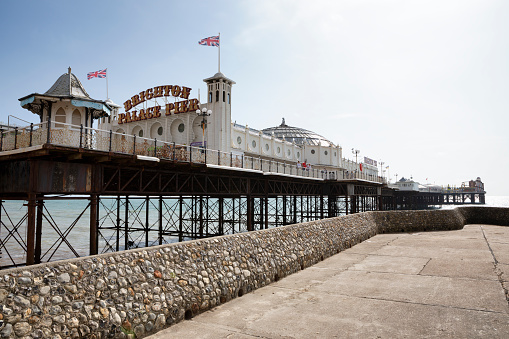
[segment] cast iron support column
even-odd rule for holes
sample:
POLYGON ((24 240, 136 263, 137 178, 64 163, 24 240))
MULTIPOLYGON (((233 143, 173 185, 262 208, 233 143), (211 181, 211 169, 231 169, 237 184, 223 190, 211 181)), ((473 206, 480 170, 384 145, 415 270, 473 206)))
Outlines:
POLYGON ((129 248, 129 219, 128 221, 129 213, 129 200, 128 196, 126 196, 125 203, 125 210, 124 229, 124 250, 130 249, 129 248))
POLYGON ((203 210, 203 196, 200 196, 199 199, 199 238, 203 238, 204 236, 203 230, 204 230, 203 210))
POLYGON ((325 218, 324 211, 324 197, 322 193, 320 196, 320 219, 324 219, 325 218))
POLYGON ((162 245, 163 241, 163 223, 162 221, 163 215, 162 215, 163 199, 161 195, 159 198, 159 216, 158 214, 159 220, 159 233, 158 240, 159 245, 162 245))
POLYGON ((148 247, 149 245, 149 231, 150 227, 149 222, 149 211, 150 199, 148 195, 145 199, 146 216, 145 221, 145 247, 148 247))
POLYGON ((222 197, 218 198, 219 211, 218 220, 218 233, 219 235, 223 235, 224 233, 224 199, 225 198, 222 197))
POLYGON ((41 259, 42 247, 41 243, 42 231, 43 211, 44 203, 42 199, 41 199, 37 201, 37 218, 36 223, 35 256, 35 264, 37 264, 41 263, 41 259))
MULTIPOLYGON (((246 210, 247 216, 247 231, 253 231, 254 227, 253 226, 254 215, 253 206, 254 202, 252 197, 251 194, 251 181, 249 178, 247 181, 247 197, 246 206, 247 212, 246 210)), ((239 213, 239 220, 240 218, 240 214, 242 213, 239 213)))
POLYGON ((295 194, 293 197, 293 224, 297 223, 297 197, 295 194))
POLYGON ((98 196, 96 194, 92 194, 90 197, 90 241, 90 255, 94 255, 98 254, 97 233, 98 200, 98 196))
POLYGON ((328 218, 336 217, 336 196, 332 195, 329 195, 328 198, 328 218))
POLYGON ((28 208, 27 231, 27 252, 26 265, 33 265, 35 262, 35 234, 36 212, 36 197, 35 193, 28 193, 28 202, 27 206, 28 208))
POLYGON ((283 202, 283 226, 286 225, 287 225, 287 207, 286 200, 286 196, 285 194, 282 198, 283 202))
POLYGON ((247 230, 249 231, 253 231, 254 229, 253 221, 254 219, 254 207, 253 209, 254 202, 254 198, 249 194, 248 193, 246 202, 247 206, 247 230))
POLYGON ((179 198, 179 242, 182 242, 183 240, 183 199, 181 195, 179 198))
POLYGON ((265 206, 265 229, 268 229, 269 227, 269 215, 268 211, 269 211, 268 201, 269 199, 267 194, 265 197, 265 202, 264 200, 265 206))
POLYGON ((117 196, 116 202, 117 200, 117 210, 116 227, 116 249, 117 253, 119 251, 120 233, 120 220, 121 222, 120 215, 120 196, 117 196))

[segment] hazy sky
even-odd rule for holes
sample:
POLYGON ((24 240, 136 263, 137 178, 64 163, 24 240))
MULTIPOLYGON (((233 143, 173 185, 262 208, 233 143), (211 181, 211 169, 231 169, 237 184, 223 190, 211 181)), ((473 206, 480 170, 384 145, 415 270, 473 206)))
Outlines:
MULTIPOLYGON (((237 83, 232 90, 232 120, 259 129, 279 125, 284 116, 288 125, 302 127, 322 135, 343 147, 343 157, 354 159, 351 148, 360 149, 361 155, 385 162, 392 179, 412 176, 418 182, 456 185, 480 175, 489 195, 509 195, 509 110, 509 0, 416 1, 404 0, 302 1, 298 0, 132 1, 15 1, 3 0, 0 14, 1 68, 0 96, 3 106, 0 112, 0 121, 7 122, 9 114, 36 123, 38 117, 20 107, 18 99, 33 92, 44 93, 69 66, 94 99, 106 99, 106 79, 85 79, 88 72, 108 68, 109 97, 119 105, 136 93, 157 85, 178 84, 193 88, 193 98, 200 87, 203 101, 206 87, 202 80, 217 73, 217 48, 197 45, 200 39, 221 33, 221 72, 237 83)), ((11 122, 24 123, 11 117, 11 122)))

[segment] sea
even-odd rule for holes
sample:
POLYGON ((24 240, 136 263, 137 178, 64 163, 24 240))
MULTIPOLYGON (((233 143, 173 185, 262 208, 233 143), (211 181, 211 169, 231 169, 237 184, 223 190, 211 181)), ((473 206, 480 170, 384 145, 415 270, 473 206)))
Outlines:
MULTIPOLYGON (((88 205, 88 200, 82 198, 69 200, 45 200, 45 208, 41 239, 41 261, 45 262, 85 256, 89 255, 89 245, 90 241, 89 228, 90 223, 88 205)), ((21 264, 26 261, 26 201, 7 201, 2 202, 0 217, 0 267, 7 267, 21 264)), ((129 217, 130 226, 129 248, 145 247, 148 241, 149 246, 159 245, 158 231, 159 223, 157 210, 159 206, 150 203, 148 216, 149 226, 152 230, 147 240, 144 230, 147 219, 147 207, 144 199, 132 199, 130 208, 132 212, 129 217)), ((99 211, 99 254, 117 250, 117 242, 119 243, 118 250, 124 250, 125 241, 123 231, 118 232, 112 227, 116 224, 117 212, 116 199, 101 199, 99 211)), ((178 229, 178 208, 176 204, 176 199, 163 199, 163 229, 178 229)), ((509 207, 509 196, 490 196, 485 197, 486 204, 479 206, 498 207, 509 207)), ((163 236, 162 244, 177 242, 178 238, 171 236, 163 236)), ((441 209, 449 209, 457 207, 457 205, 444 205, 441 209)), ((121 204, 120 215, 124 219, 125 209, 121 204)))

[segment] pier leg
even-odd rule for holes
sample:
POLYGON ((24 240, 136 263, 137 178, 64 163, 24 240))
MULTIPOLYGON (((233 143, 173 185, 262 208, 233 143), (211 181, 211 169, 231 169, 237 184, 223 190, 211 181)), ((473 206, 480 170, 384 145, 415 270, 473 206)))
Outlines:
POLYGON ((93 194, 95 195, 91 195, 90 200, 91 198, 90 207, 90 245, 89 249, 90 255, 93 255, 98 254, 97 233, 97 219, 98 199, 97 195, 93 194))
POLYGON ((220 197, 221 198, 218 198, 219 211, 218 220, 218 233, 219 235, 223 235, 224 233, 224 198, 220 197))
POLYGON ((129 215, 129 200, 128 196, 126 196, 125 201, 125 210, 124 229, 124 250, 130 249, 129 248, 129 223, 128 219, 129 215))
POLYGON ((145 210, 146 208, 145 215, 145 247, 148 247, 149 245, 149 232, 150 228, 149 221, 149 212, 150 198, 147 196, 145 199, 145 210))
POLYGON ((199 238, 203 238, 204 236, 204 229, 203 210, 203 198, 201 195, 199 198, 199 238))
POLYGON ((297 196, 293 196, 293 223, 297 223, 297 196))
POLYGON ((265 196, 264 200, 265 206, 265 229, 268 229, 269 227, 269 205, 268 200, 269 200, 268 196, 265 196))
POLYGON ((117 253, 119 251, 120 233, 120 220, 121 222, 120 215, 120 196, 117 196, 116 203, 117 201, 117 210, 116 227, 116 249, 117 253))
POLYGON ((254 214, 253 207, 254 203, 253 199, 254 200, 251 196, 252 195, 248 195, 247 198, 247 230, 249 231, 253 231, 254 229, 253 224, 254 214))
POLYGON ((44 203, 42 199, 37 201, 37 217, 36 226, 35 259, 35 264, 37 264, 41 263, 42 244, 41 243, 42 232, 43 210, 44 203))
POLYGON ((159 198, 159 207, 158 220, 159 224, 158 237, 158 241, 159 245, 162 245, 163 241, 163 218, 162 214, 163 204, 163 199, 161 195, 159 198))
POLYGON ((286 225, 287 223, 287 215, 286 196, 284 196, 282 197, 283 203, 283 225, 286 225))
POLYGON ((28 193, 28 203, 27 205, 28 209, 27 232, 27 252, 26 265, 33 265, 35 262, 35 239, 36 217, 36 197, 34 193, 28 193))
POLYGON ((183 199, 181 195, 179 198, 179 237, 179 242, 182 242, 183 240, 183 199))

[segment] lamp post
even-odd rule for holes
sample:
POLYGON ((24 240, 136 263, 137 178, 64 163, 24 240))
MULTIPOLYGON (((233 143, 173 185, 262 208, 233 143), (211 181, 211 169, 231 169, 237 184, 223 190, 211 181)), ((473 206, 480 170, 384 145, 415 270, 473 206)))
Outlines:
POLYGON ((197 109, 196 112, 197 115, 202 117, 201 125, 202 129, 202 148, 206 148, 205 145, 205 128, 207 124, 207 120, 206 117, 211 115, 212 111, 205 108, 201 109, 203 110, 197 109))
POLYGON ((356 164, 357 162, 357 157, 360 152, 360 150, 355 150, 353 147, 352 149, 352 153, 355 154, 356 160, 356 164))
POLYGON ((381 170, 380 175, 381 173, 382 180, 383 182, 383 165, 386 164, 382 161, 380 161, 381 170))
POLYGON ((352 149, 352 153, 355 154, 356 163, 356 167, 355 172, 357 178, 358 165, 357 161, 357 157, 360 152, 361 151, 353 148, 352 149))

